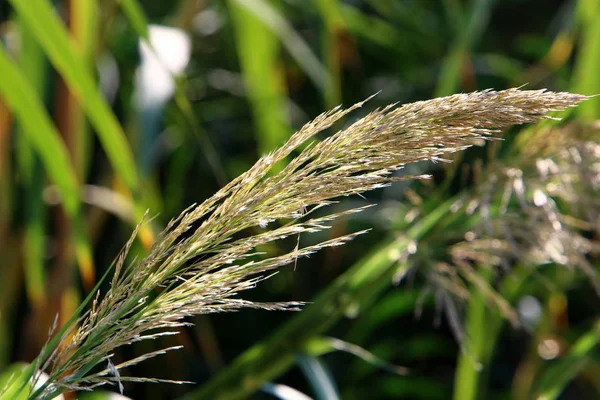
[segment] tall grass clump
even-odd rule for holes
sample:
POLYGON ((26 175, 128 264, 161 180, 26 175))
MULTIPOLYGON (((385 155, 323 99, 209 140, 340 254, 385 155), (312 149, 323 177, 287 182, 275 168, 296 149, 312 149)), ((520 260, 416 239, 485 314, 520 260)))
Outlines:
MULTIPOLYGON (((306 247, 296 247, 283 255, 263 256, 257 249, 262 245, 289 237, 325 230, 332 220, 351 213, 360 212, 364 207, 314 217, 314 211, 335 203, 337 199, 389 185, 394 181, 407 178, 393 175, 407 164, 427 160, 443 160, 446 155, 465 149, 482 139, 490 139, 498 129, 516 124, 533 123, 545 118, 549 112, 563 110, 585 100, 586 96, 537 90, 510 89, 502 91, 489 90, 422 101, 397 107, 393 105, 369 113, 346 128, 319 141, 314 137, 363 104, 359 103, 347 109, 336 108, 319 116, 292 135, 283 146, 259 159, 252 167, 201 204, 189 207, 160 234, 144 259, 126 263, 126 255, 135 233, 115 263, 110 288, 102 295, 97 291, 89 309, 57 334, 42 351, 30 369, 31 380, 30 399, 48 399, 70 390, 87 390, 106 384, 120 385, 127 381, 161 381, 153 378, 140 378, 121 375, 121 369, 179 347, 172 347, 146 354, 114 366, 111 360, 115 349, 121 346, 176 333, 175 329, 188 323, 185 317, 250 308, 277 310, 298 310, 302 302, 257 303, 238 298, 238 293, 251 288, 278 268, 324 248, 341 245, 367 231, 356 232, 306 247), (44 370, 50 379, 36 385, 36 378, 44 370), (247 237, 241 234, 253 227, 253 234, 247 237)), ((4 393, 8 396, 26 388, 13 384, 4 393)))

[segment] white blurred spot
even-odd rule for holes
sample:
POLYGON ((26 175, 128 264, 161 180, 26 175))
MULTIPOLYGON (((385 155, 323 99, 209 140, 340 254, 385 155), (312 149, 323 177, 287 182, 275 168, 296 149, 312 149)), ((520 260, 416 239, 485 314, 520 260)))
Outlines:
POLYGON ((536 189, 534 193, 533 200, 534 204, 538 207, 540 207, 546 205, 548 201, 546 194, 541 191, 542 190, 536 189))
POLYGON ((111 393, 108 397, 108 400, 132 400, 132 399, 123 395, 115 393, 111 393))
POLYGON ((313 400, 312 398, 293 388, 282 384, 275 384, 268 382, 262 385, 262 389, 263 391, 272 395, 282 400, 313 400))
MULTIPOLYGON (((48 381, 49 377, 46 373, 42 372, 39 372, 39 374, 37 377, 37 381, 34 387, 34 390, 39 389, 42 385, 48 381)), ((55 397, 53 398, 60 400, 65 400, 64 396, 62 394, 55 397)), ((51 387, 52 385, 48 386, 51 387)))
POLYGON ((270 220, 264 219, 259 219, 259 225, 261 228, 265 228, 268 225, 269 221, 270 220))
POLYGON ((468 215, 472 215, 475 211, 479 205, 479 201, 476 199, 474 199, 470 201, 466 208, 465 213, 468 215))
POLYGON ((188 35, 181 29, 163 26, 151 25, 149 29, 149 36, 151 47, 142 39, 139 46, 141 57, 141 63, 136 73, 136 91, 137 103, 139 108, 157 107, 169 100, 175 91, 175 83, 172 75, 179 75, 184 71, 189 62, 191 54, 191 41, 188 35))
POLYGON ((521 298, 517 306, 517 310, 524 325, 528 328, 533 329, 537 324, 542 314, 542 308, 539 302, 535 297, 531 296, 525 296, 521 298))
POLYGON ((201 35, 206 36, 211 35, 217 32, 222 26, 222 22, 219 14, 215 10, 211 9, 206 9, 194 16, 193 21, 193 28, 195 32, 201 35))
POLYGON ((411 254, 411 255, 416 253, 417 251, 417 244, 414 240, 410 242, 407 248, 408 253, 411 254))
POLYGON ((539 344, 537 349, 539 356, 544 359, 549 360, 556 358, 560 352, 560 345, 556 340, 552 339, 545 339, 539 344))
POLYGON ((417 209, 411 209, 411 210, 407 212, 404 218, 405 222, 410 223, 415 220, 415 219, 419 214, 419 210, 417 209))

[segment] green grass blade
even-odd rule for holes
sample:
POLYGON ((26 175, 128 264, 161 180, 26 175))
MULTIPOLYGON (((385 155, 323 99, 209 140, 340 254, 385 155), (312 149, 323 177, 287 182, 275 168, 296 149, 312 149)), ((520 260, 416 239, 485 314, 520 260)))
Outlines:
MULTIPOLYGON (((467 319, 465 329, 465 335, 468 339, 468 343, 464 350, 459 355, 455 376, 454 399, 464 400, 485 398, 489 370, 496 344, 504 321, 503 317, 499 311, 490 307, 484 294, 477 292, 471 297, 467 306, 467 319)), ((499 290, 500 296, 510 302, 514 302, 523 289, 524 284, 531 275, 532 270, 531 266, 519 265, 500 283, 499 290)))
MULTIPOLYGON (((23 262, 24 266, 26 290, 30 304, 34 308, 41 307, 46 298, 45 287, 44 254, 46 245, 45 240, 45 207, 42 200, 43 182, 43 172, 37 155, 32 147, 30 140, 26 132, 21 132, 24 128, 20 126, 16 136, 17 144, 17 165, 26 187, 25 214, 25 232, 23 240, 24 255, 23 262)), ((28 81, 39 98, 43 98, 46 62, 41 49, 28 30, 21 27, 20 31, 21 37, 21 47, 20 62, 21 68, 28 81)))
POLYGON ((23 259, 27 294, 30 303, 33 308, 37 308, 41 307, 46 299, 45 282, 46 284, 46 276, 44 268, 44 259, 46 248, 46 234, 45 230, 46 214, 44 205, 42 201, 43 181, 41 166, 36 161, 36 167, 31 178, 28 183, 27 187, 25 232, 23 241, 24 255, 23 259))
POLYGON ((16 363, 3 370, 0 376, 0 400, 23 400, 27 399, 27 393, 23 392, 17 396, 18 388, 27 383, 23 371, 27 368, 27 364, 21 363, 16 363), (2 392, 6 387, 6 392, 2 392))
POLYGON ((143 10, 141 6, 137 0, 119 0, 119 3, 123 11, 130 22, 133 28, 140 37, 149 42, 148 24, 143 10))
POLYGON ((339 400, 340 398, 336 385, 331 375, 326 366, 319 358, 308 355, 297 355, 297 363, 303 373, 313 389, 316 400, 339 400))
POLYGON ((290 128, 287 122, 287 92, 282 74, 283 73, 279 55, 279 41, 276 35, 267 27, 263 21, 235 0, 228 3, 234 27, 237 51, 248 98, 253 112, 255 128, 261 155, 269 152, 282 144, 290 135, 290 128))
POLYGON ((449 22, 455 32, 459 32, 462 27, 462 14, 463 12, 461 3, 457 0, 443 0, 443 5, 449 22))
POLYGON ((361 317, 350 329, 344 338, 351 343, 362 343, 367 340, 375 330, 389 323, 396 318, 403 317, 414 313, 418 302, 420 293, 418 290, 404 289, 405 290, 392 291, 377 301, 376 306, 376 312, 366 312, 361 317))
MULTIPOLYGON (((71 30, 74 38, 79 48, 86 67, 91 75, 95 69, 95 64, 96 48, 98 40, 97 34, 98 30, 98 0, 89 0, 87 1, 71 1, 71 30)), ((71 101, 67 106, 71 115, 70 122, 75 133, 72 139, 74 141, 73 152, 75 165, 79 179, 84 182, 86 177, 92 160, 91 153, 92 140, 90 129, 83 110, 81 104, 71 101)))
POLYGON ((405 41, 402 35, 394 25, 383 19, 376 16, 366 14, 354 7, 346 4, 340 5, 340 11, 343 17, 345 24, 350 32, 356 35, 364 38, 371 42, 396 53, 402 53, 399 47, 404 48, 405 41))
POLYGON ((51 120, 37 95, 16 64, 8 56, 3 46, 0 46, 0 90, 4 100, 12 110, 32 144, 40 155, 45 168, 50 178, 60 189, 64 206, 68 213, 72 215, 76 214, 79 208, 79 191, 77 179, 66 148, 51 120))
MULTIPOLYGON (((1 45, 0 48, 0 74, 4 77, 0 82, 0 92, 21 125, 24 134, 40 156, 41 160, 50 179, 60 190, 62 202, 66 213, 77 227, 81 227, 79 185, 75 170, 72 164, 66 147, 36 92, 15 62, 10 59, 1 45)), ((79 228, 75 230, 75 249, 79 265, 82 271, 92 271, 93 267, 90 247, 83 229, 79 228)), ((30 259, 30 269, 28 273, 30 290, 35 292, 34 297, 39 300, 43 277, 40 262, 30 259)), ((34 241, 35 246, 43 246, 35 237, 43 234, 38 227, 32 226, 32 230, 26 238, 34 241)), ((36 251, 34 247, 29 255, 34 256, 36 251)))
POLYGON ((138 177, 136 167, 132 153, 122 128, 105 100, 102 96, 93 78, 76 46, 69 37, 68 33, 51 6, 50 2, 43 0, 32 0, 28 1, 10 0, 14 8, 23 21, 35 36, 51 62, 60 73, 73 93, 82 105, 97 133, 104 149, 115 170, 131 191, 135 192, 138 186, 138 177))
MULTIPOLYGON (((95 52, 98 14, 97 10, 98 4, 97 0, 90 0, 86 1, 72 1, 70 9, 70 26, 72 34, 84 63, 85 70, 91 74, 94 69, 95 52)), ((91 139, 90 130, 86 120, 84 111, 81 104, 75 101, 69 101, 66 105, 70 117, 68 121, 69 129, 74 134, 70 134, 71 149, 78 178, 81 182, 85 182, 91 159, 91 139)), ((94 284, 96 274, 91 250, 88 241, 83 219, 78 219, 72 222, 73 227, 72 234, 81 277, 86 290, 90 289, 94 284)), ((69 92, 66 96, 72 96, 69 92)))
POLYGON ((282 44, 298 64, 312 81, 316 87, 323 91, 329 84, 329 77, 326 70, 307 44, 294 30, 284 17, 264 0, 255 0, 250 2, 243 0, 229 0, 240 6, 245 8, 272 30, 279 38, 282 44))
MULTIPOLYGON (((472 399, 485 398, 483 387, 483 379, 480 379, 482 374, 487 374, 486 364, 491 353, 491 348, 490 344, 495 341, 490 339, 496 332, 489 331, 488 304, 485 294, 477 291, 472 294, 468 304, 467 319, 465 326, 465 342, 459 358, 455 379, 454 396, 454 400, 468 400, 472 399)), ((485 280, 489 280, 489 273, 485 280)))
MULTIPOLYGON (((600 56, 600 47, 599 43, 600 33, 600 0, 580 0, 577 5, 576 16, 579 22, 580 36, 579 40, 581 44, 578 53, 575 66, 571 88, 575 93, 594 95, 600 94, 600 56)), ((596 120, 600 115, 600 97, 594 97, 583 103, 573 112, 576 112, 578 117, 588 120, 596 120)))
POLYGON ((343 22, 338 0, 316 0, 317 5, 324 24, 323 30, 321 34, 322 42, 322 57, 325 61, 326 66, 330 77, 329 84, 325 89, 325 108, 330 109, 335 107, 342 103, 341 74, 341 55, 340 42, 342 38, 343 26, 343 22))
MULTIPOLYGON (((458 32, 449 52, 441 66, 440 76, 435 93, 435 97, 447 96, 455 92, 459 86, 462 69, 468 56, 476 42, 477 38, 481 36, 487 24, 492 4, 491 0, 474 0, 468 18, 463 18, 466 22, 466 26, 458 32)), ((456 16, 452 16, 452 23, 455 23, 456 16)))

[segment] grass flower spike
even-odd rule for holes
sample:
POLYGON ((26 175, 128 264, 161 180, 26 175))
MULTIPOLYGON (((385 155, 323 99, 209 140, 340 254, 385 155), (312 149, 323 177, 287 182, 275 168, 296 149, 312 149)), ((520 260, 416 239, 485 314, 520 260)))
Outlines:
POLYGON ((326 247, 342 245, 365 231, 354 233, 303 248, 297 247, 285 254, 273 256, 260 256, 255 248, 273 241, 326 229, 331 220, 364 209, 359 208, 317 217, 312 212, 334 203, 336 198, 356 194, 385 186, 400 178, 392 174, 407 164, 427 160, 443 160, 446 155, 465 149, 482 139, 487 139, 500 128, 516 124, 532 123, 548 117, 549 112, 563 110, 585 100, 585 96, 541 90, 529 91, 511 89, 502 91, 489 90, 446 97, 373 111, 344 129, 320 141, 310 140, 364 103, 359 103, 347 109, 336 108, 307 123, 277 150, 264 156, 252 167, 201 204, 188 208, 161 233, 146 258, 126 265, 125 258, 130 241, 116 263, 110 289, 102 296, 97 296, 90 309, 62 340, 61 345, 38 360, 39 369, 48 372, 50 379, 32 394, 32 398, 50 398, 66 390, 87 390, 103 384, 119 384, 126 381, 156 381, 152 379, 122 376, 122 369, 174 348, 167 348, 114 366, 111 357, 116 347, 173 333, 192 315, 231 311, 249 307, 276 310, 299 309, 301 302, 266 303, 251 302, 236 297, 240 292, 251 288, 279 267, 326 247), (257 233, 245 237, 240 234, 252 227, 257 233), (284 167, 272 169, 289 160, 284 167))

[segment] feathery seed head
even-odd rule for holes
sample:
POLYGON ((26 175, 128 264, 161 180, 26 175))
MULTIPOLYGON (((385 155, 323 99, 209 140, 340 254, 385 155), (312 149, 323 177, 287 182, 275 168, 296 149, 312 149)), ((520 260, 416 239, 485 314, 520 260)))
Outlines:
POLYGON ((61 389, 89 389, 102 384, 153 380, 119 376, 120 369, 172 349, 155 352, 119 365, 109 362, 114 348, 137 341, 153 339, 161 335, 174 333, 173 329, 185 325, 184 319, 191 315, 238 310, 242 308, 260 308, 272 310, 296 310, 303 304, 298 302, 268 304, 252 302, 234 298, 239 292, 254 287, 264 274, 323 248, 341 245, 366 231, 357 232, 303 248, 297 247, 286 254, 257 259, 256 247, 295 235, 320 231, 329 227, 324 222, 359 211, 363 208, 316 217, 310 216, 315 210, 334 203, 334 199, 386 186, 396 179, 391 174, 409 163, 427 160, 442 160, 445 155, 462 150, 510 125, 535 122, 548 117, 547 112, 562 110, 585 100, 585 96, 541 90, 528 91, 511 89, 500 91, 487 90, 374 110, 344 129, 320 141, 306 142, 364 103, 359 103, 345 110, 339 107, 322 114, 301 128, 281 147, 260 159, 248 171, 236 178, 200 205, 192 205, 170 223, 158 237, 146 258, 125 266, 125 256, 136 232, 117 261, 110 289, 101 300, 96 299, 71 338, 42 365, 43 369, 50 367, 53 386, 46 386, 46 392, 61 389), (264 227, 277 220, 290 220, 286 224, 243 238, 238 238, 237 234, 250 227, 264 227), (302 151, 276 173, 268 175, 273 166, 281 162, 303 144, 302 151), (109 368, 99 372, 88 372, 91 364, 108 363, 109 368))

